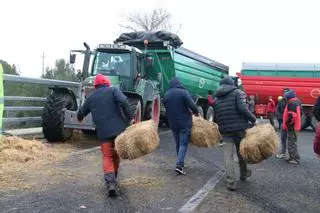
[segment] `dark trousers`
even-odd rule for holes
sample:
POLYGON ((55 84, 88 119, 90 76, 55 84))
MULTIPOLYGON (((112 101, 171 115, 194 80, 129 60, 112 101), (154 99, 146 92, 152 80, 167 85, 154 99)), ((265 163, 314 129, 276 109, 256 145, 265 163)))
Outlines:
POLYGON ((273 112, 269 112, 268 111, 267 116, 269 120, 271 125, 275 128, 274 120, 275 116, 275 113, 273 112))
POLYGON ((297 147, 297 133, 293 130, 294 129, 289 127, 288 134, 288 151, 290 158, 288 159, 292 159, 298 161, 296 162, 300 162, 300 158, 297 147))
POLYGON ((287 139, 288 131, 283 129, 281 131, 281 154, 285 154, 287 149, 287 139))

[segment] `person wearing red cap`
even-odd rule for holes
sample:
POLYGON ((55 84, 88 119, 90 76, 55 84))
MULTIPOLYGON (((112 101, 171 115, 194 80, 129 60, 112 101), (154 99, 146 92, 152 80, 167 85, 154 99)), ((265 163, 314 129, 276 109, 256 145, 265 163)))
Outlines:
POLYGON ((101 149, 103 157, 103 165, 104 177, 108 190, 109 196, 116 196, 117 181, 116 183, 120 159, 114 148, 114 142, 116 137, 125 130, 129 123, 132 124, 134 123, 133 117, 127 97, 117 88, 113 87, 110 87, 110 82, 108 78, 103 75, 99 74, 95 77, 94 84, 95 89, 92 93, 86 100, 78 112, 77 117, 79 121, 83 120, 85 116, 91 113, 95 125, 98 138, 101 143, 101 149), (125 119, 122 114, 121 108, 125 116, 125 119))

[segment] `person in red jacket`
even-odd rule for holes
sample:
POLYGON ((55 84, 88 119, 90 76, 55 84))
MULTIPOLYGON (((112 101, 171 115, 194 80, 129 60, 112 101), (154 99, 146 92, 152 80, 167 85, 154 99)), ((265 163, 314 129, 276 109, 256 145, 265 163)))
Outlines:
POLYGON ((286 93, 285 94, 285 98, 287 102, 283 115, 283 120, 282 129, 286 131, 287 131, 288 137, 288 150, 289 156, 288 163, 292 164, 296 164, 296 165, 300 163, 300 158, 297 147, 297 132, 299 132, 301 127, 301 116, 300 101, 296 96, 295 91, 291 90, 286 93))
POLYGON ((320 160, 320 97, 318 97, 317 101, 314 107, 313 112, 314 116, 318 122, 317 126, 316 127, 316 134, 314 140, 313 147, 314 151, 317 155, 320 160))
POLYGON ((276 109, 275 103, 271 96, 269 96, 269 98, 267 106, 267 115, 271 125, 275 128, 274 120, 275 116, 275 107, 276 109))
POLYGON ((212 92, 210 89, 208 92, 208 98, 207 96, 208 100, 208 104, 209 106, 213 106, 214 105, 214 101, 212 92))

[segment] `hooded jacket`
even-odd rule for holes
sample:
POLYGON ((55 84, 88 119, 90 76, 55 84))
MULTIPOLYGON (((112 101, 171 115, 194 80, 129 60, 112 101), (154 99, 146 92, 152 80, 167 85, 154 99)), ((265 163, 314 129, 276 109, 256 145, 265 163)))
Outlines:
POLYGON ((300 131, 301 125, 301 120, 300 101, 297 97, 296 99, 296 95, 294 91, 291 90, 286 93, 285 94, 285 99, 287 100, 287 104, 284 111, 283 116, 283 120, 282 129, 287 130, 289 128, 295 131, 300 131))
POLYGON ((119 89, 112 87, 108 87, 106 81, 107 78, 103 79, 102 77, 97 75, 95 81, 94 80, 95 89, 88 98, 78 112, 77 116, 79 121, 83 120, 84 117, 90 113, 91 113, 96 128, 98 139, 102 142, 107 141, 114 138, 126 129, 130 120, 134 118, 133 117, 127 98, 119 89), (124 118, 121 111, 123 111, 125 116, 124 118))
POLYGON ((215 120, 219 126, 219 131, 220 129, 221 134, 232 134, 237 132, 244 131, 250 127, 249 120, 253 125, 256 120, 255 116, 250 112, 246 105, 246 95, 241 90, 237 89, 236 85, 231 77, 228 76, 221 80, 220 85, 216 93, 216 101, 214 106, 215 116, 215 120))
POLYGON ((199 113, 196 105, 192 99, 190 95, 186 89, 184 89, 180 82, 177 78, 170 79, 169 88, 164 98, 164 104, 166 111, 166 115, 170 128, 175 131, 190 128, 192 127, 192 115, 190 109, 194 115, 199 113))

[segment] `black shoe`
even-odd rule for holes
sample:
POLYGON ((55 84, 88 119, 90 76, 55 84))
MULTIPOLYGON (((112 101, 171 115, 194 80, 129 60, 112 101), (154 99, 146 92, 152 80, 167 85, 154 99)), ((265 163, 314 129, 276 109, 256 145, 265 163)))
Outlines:
POLYGON ((113 197, 117 196, 116 189, 116 183, 110 183, 108 187, 108 193, 109 197, 113 197))
POLYGON ((176 166, 176 167, 175 171, 180 175, 186 175, 186 172, 182 169, 184 168, 180 166, 176 166))
POLYGON ((235 191, 236 189, 236 182, 232 182, 234 183, 228 183, 227 185, 227 189, 230 191, 235 191))
POLYGON ((247 169, 246 173, 244 174, 246 175, 241 175, 240 178, 241 181, 244 181, 252 175, 252 170, 251 169, 247 169))

